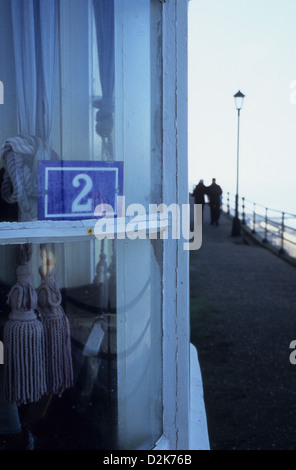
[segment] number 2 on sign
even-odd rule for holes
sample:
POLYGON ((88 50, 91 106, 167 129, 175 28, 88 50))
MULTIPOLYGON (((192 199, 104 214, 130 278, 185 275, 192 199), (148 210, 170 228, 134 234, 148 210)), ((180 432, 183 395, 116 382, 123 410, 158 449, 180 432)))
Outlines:
POLYGON ((92 209, 92 201, 89 197, 86 202, 82 203, 82 199, 86 197, 91 191, 93 186, 93 182, 91 178, 86 174, 81 173, 75 176, 72 182, 73 186, 76 188, 80 187, 83 183, 85 183, 80 192, 73 201, 72 206, 72 212, 90 212, 92 209))

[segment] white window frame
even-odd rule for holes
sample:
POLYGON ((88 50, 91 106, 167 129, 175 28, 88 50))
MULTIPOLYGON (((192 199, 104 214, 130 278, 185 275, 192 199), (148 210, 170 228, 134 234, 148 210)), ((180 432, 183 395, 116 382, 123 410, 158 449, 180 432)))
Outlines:
MULTIPOLYGON (((182 240, 166 240, 164 244, 163 257, 163 277, 164 281, 163 300, 163 435, 155 446, 155 450, 184 450, 189 449, 190 374, 190 337, 189 314, 189 252, 184 250, 182 240)), ((162 84, 163 102, 163 116, 162 120, 163 128, 163 202, 168 205, 173 202, 180 206, 189 202, 188 187, 187 142, 187 31, 188 1, 170 0, 162 3, 162 38, 163 72, 162 84)))
MULTIPOLYGON (((183 240, 168 239, 163 242, 163 287, 162 298, 163 334, 163 434, 155 446, 155 450, 167 449, 182 450, 189 448, 190 366, 189 290, 189 252, 183 249, 183 240)), ((187 24, 188 4, 187 0, 168 0, 162 2, 162 82, 163 168, 162 180, 163 188, 163 203, 168 206, 172 203, 180 204, 188 204, 187 132, 187 24)), ((54 222, 42 221, 22 223, 14 222, 0 224, 0 244, 19 244, 31 242, 40 243, 47 241, 68 241, 88 239, 95 236, 91 231, 95 223, 94 219, 84 221, 54 222)))

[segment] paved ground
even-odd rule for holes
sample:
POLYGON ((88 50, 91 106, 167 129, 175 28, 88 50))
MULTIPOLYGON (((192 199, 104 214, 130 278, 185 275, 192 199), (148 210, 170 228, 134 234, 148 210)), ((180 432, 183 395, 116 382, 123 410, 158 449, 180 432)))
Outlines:
POLYGON ((202 374, 209 435, 211 449, 296 449, 296 365, 292 365, 289 359, 292 351, 289 347, 292 340, 296 340, 296 268, 290 265, 254 242, 246 236, 235 238, 231 237, 231 222, 226 216, 222 216, 218 227, 209 225, 208 207, 206 208, 203 232, 203 243, 201 249, 190 253, 191 314, 191 340, 197 348, 202 374))

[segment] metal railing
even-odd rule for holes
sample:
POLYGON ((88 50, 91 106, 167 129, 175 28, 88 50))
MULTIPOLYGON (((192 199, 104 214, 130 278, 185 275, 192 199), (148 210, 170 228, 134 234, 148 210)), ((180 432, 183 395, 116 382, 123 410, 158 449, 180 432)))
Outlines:
MULTIPOLYGON (((296 259, 296 214, 293 214, 269 208, 246 199, 243 197, 239 197, 239 216, 242 225, 249 227, 252 232, 260 237, 263 243, 269 243, 277 249, 280 254, 286 254, 296 259)), ((222 205, 223 211, 232 216, 234 216, 235 210, 235 196, 228 192, 227 193, 226 201, 224 196, 222 205)))

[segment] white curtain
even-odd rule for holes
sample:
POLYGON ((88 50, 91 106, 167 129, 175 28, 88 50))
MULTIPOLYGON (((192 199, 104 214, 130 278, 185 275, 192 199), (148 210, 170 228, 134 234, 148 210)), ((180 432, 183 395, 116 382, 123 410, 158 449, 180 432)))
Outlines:
MULTIPOLYGON (((6 171, 2 187, 2 191, 5 195, 7 202, 17 202, 19 210, 19 220, 24 221, 37 219, 38 189, 38 160, 58 159, 58 155, 50 148, 52 129, 55 86, 58 61, 58 0, 11 0, 12 33, 15 62, 16 92, 18 127, 19 136, 7 139, 2 148, 2 155, 6 171)), ((34 249, 35 255, 35 264, 32 271, 37 270, 37 245, 34 249)), ((34 278, 39 279, 38 275, 34 278)))
POLYGON ((55 77, 57 68, 58 50, 58 5, 57 0, 11 0, 13 32, 16 78, 18 113, 18 124, 20 133, 39 137, 48 145, 51 139, 55 77))
POLYGON ((1 191, 4 200, 9 203, 18 203, 19 211, 19 220, 23 221, 37 219, 38 178, 38 160, 57 159, 57 154, 51 150, 50 144, 52 129, 55 79, 56 75, 58 51, 58 7, 57 0, 12 0, 11 5, 16 84, 16 89, 19 136, 10 138, 4 143, 1 153, 5 169, 1 191))

